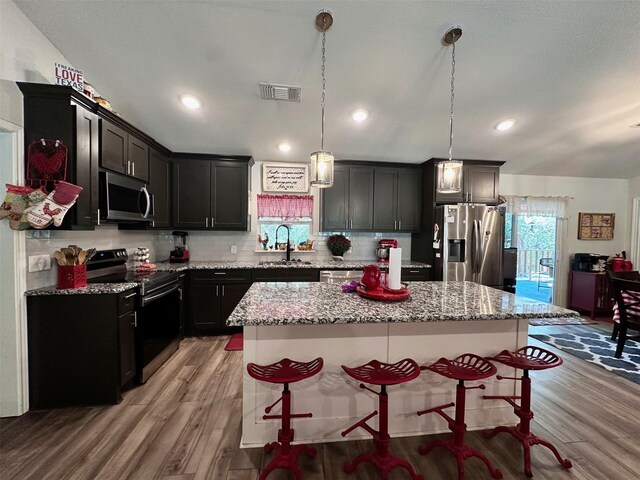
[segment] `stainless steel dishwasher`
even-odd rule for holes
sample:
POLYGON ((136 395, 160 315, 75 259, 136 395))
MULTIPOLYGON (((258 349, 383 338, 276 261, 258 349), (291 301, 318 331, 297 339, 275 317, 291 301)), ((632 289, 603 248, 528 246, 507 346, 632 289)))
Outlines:
POLYGON ((327 283, 340 283, 340 284, 351 281, 361 281, 363 274, 363 270, 320 270, 320 282, 327 283))

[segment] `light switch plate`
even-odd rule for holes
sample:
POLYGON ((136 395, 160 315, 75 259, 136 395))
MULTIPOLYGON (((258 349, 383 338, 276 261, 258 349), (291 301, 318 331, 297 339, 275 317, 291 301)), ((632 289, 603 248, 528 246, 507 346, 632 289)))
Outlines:
POLYGON ((29 256, 28 259, 29 264, 28 269, 29 272, 35 272, 39 271, 48 270, 51 268, 51 256, 44 254, 46 255, 39 255, 29 256))
POLYGON ((236 245, 232 245, 231 248, 231 253, 233 254, 237 254, 237 247, 236 245))

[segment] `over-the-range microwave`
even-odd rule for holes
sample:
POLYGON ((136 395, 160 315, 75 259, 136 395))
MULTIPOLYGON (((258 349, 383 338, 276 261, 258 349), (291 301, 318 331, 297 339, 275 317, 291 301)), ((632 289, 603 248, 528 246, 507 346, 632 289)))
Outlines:
POLYGON ((105 171, 100 171, 100 185, 99 198, 100 210, 99 215, 101 221, 115 221, 136 222, 153 221, 153 196, 148 192, 146 183, 137 179, 105 171))

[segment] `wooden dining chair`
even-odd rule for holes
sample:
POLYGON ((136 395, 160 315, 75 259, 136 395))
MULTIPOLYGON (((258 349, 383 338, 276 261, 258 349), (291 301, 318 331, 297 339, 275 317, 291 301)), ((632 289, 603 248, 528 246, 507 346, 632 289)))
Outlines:
POLYGON ((640 280, 632 280, 611 275, 611 286, 619 313, 619 323, 615 356, 617 358, 621 357, 627 337, 627 330, 631 329, 640 331, 640 280))

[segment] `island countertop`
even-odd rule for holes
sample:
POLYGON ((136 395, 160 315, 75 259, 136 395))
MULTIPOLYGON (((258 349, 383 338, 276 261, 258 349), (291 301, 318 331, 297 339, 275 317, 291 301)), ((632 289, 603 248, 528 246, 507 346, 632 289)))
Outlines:
POLYGON ((323 283, 254 283, 227 321, 229 326, 263 326, 410 322, 469 321, 516 319, 579 317, 577 312, 541 302, 471 282, 435 282, 411 282, 407 285, 412 295, 405 301, 388 303, 361 298, 357 293, 342 293, 340 285, 323 283))

